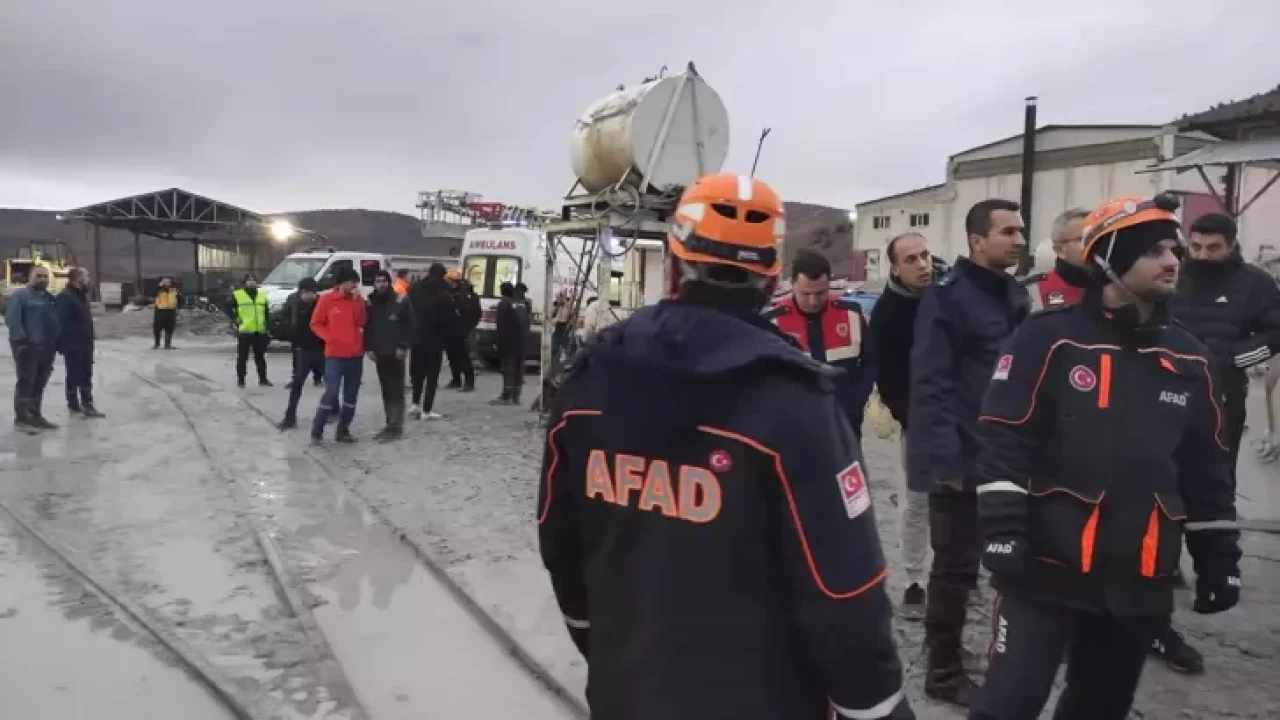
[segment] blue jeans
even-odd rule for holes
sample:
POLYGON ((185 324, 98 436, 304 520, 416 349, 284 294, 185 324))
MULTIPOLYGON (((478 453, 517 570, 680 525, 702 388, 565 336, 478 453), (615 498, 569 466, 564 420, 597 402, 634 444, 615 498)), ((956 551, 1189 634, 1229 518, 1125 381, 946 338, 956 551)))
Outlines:
POLYGON ((298 348, 294 350, 293 374, 285 417, 290 418, 296 418, 296 413, 302 390, 306 383, 308 376, 314 373, 318 378, 325 372, 326 360, 322 350, 306 350, 298 348))
POLYGON ((320 437, 331 413, 338 410, 338 433, 347 433, 355 414, 356 404, 363 373, 363 356, 352 358, 325 358, 325 389, 316 413, 311 432, 312 437, 320 437), (341 406, 338 405, 339 393, 341 387, 341 406))

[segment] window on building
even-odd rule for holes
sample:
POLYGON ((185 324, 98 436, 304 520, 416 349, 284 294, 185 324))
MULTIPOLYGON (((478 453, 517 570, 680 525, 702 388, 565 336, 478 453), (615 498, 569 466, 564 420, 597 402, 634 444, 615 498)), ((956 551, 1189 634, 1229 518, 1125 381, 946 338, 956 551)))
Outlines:
POLYGON ((911 228, 924 227, 928 227, 930 218, 929 213, 925 212, 926 213, 912 213, 909 217, 909 223, 911 228))
POLYGON ((891 219, 889 215, 884 215, 880 216, 874 216, 872 220, 874 229, 880 230, 889 228, 891 219))

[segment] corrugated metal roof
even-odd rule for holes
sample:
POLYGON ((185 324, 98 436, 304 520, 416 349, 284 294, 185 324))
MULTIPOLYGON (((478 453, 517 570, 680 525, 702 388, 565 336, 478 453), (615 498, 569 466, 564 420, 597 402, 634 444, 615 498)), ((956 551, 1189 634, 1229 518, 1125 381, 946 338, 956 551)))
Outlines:
POLYGON ((1139 171, 1146 173, 1171 170, 1186 170, 1201 166, 1225 165, 1239 163, 1255 163, 1280 162, 1280 136, 1232 142, 1225 141, 1211 144, 1143 170, 1139 171))
POLYGON ((1272 113, 1280 113, 1280 85, 1275 88, 1239 101, 1223 103, 1204 111, 1182 117, 1177 121, 1180 129, 1200 128, 1220 123, 1230 123, 1272 113))

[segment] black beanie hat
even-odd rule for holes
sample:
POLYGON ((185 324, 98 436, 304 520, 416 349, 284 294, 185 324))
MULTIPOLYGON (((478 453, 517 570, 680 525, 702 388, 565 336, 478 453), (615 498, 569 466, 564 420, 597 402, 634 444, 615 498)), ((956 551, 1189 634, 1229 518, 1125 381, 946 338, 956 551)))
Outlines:
POLYGON ((1164 240, 1177 239, 1181 237, 1179 224, 1171 220, 1155 220, 1123 228, 1109 237, 1104 237, 1094 244, 1091 250, 1091 256, 1100 257, 1106 261, 1117 277, 1122 276, 1153 246, 1164 240))
POLYGON ((391 283, 392 276, 389 271, 385 270, 379 270, 376 274, 376 278, 384 279, 391 283))
POLYGON ((313 278, 308 277, 300 280, 298 284, 298 290, 301 291, 317 292, 319 289, 319 283, 313 278))
POLYGON ((343 267, 336 272, 334 278, 335 284, 340 284, 346 282, 360 282, 360 275, 354 268, 348 267, 343 267))

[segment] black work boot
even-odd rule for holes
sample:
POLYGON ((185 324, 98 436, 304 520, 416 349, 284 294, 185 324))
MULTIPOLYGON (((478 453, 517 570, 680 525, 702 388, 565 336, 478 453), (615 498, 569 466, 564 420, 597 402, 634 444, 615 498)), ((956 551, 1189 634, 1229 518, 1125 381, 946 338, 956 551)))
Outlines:
POLYGON ((444 388, 452 390, 457 390, 462 387, 462 383, 460 379, 456 378, 450 381, 444 388))
POLYGON ((105 414, 96 409, 91 388, 83 386, 80 390, 80 396, 82 411, 84 417, 94 419, 105 418, 105 414))
POLYGON ((291 415, 287 415, 277 424, 276 428, 282 431, 297 428, 297 420, 295 416, 291 415))
POLYGON ((15 403, 15 411, 14 426, 15 430, 29 434, 36 434, 39 430, 30 423, 30 411, 24 403, 15 403))
POLYGON ((259 386, 264 387, 273 387, 273 383, 272 383, 265 377, 261 377, 259 380, 259 386))
POLYGON ((85 418, 94 419, 106 418, 105 414, 96 409, 96 408, 92 403, 83 405, 82 413, 85 418))
POLYGON ((57 430, 59 426, 44 418, 38 409, 32 411, 28 417, 28 424, 38 430, 57 430))
POLYGON ((1153 640, 1150 653, 1162 659, 1169 668, 1177 672, 1194 675, 1198 675, 1204 673, 1204 663, 1202 655, 1187 643, 1182 634, 1173 628, 1170 624, 1165 624, 1153 640))
POLYGON ((912 582, 905 591, 900 608, 900 614, 905 620, 918 621, 924 618, 926 594, 924 589, 917 583, 912 582))
POLYGON ((475 392, 475 387, 473 380, 468 380, 461 387, 460 391, 466 393, 475 392))
POLYGON ((237 383, 237 387, 242 389, 246 387, 246 383, 244 378, 242 377, 238 379, 237 383))
POLYGON ((349 429, 340 427, 336 430, 335 440, 336 442, 346 444, 351 444, 356 442, 355 437, 350 433, 349 429))
POLYGON ((924 685, 924 694, 931 699, 964 707, 969 706, 972 693, 975 687, 964 666, 961 649, 958 643, 935 641, 927 650, 927 666, 924 685))

